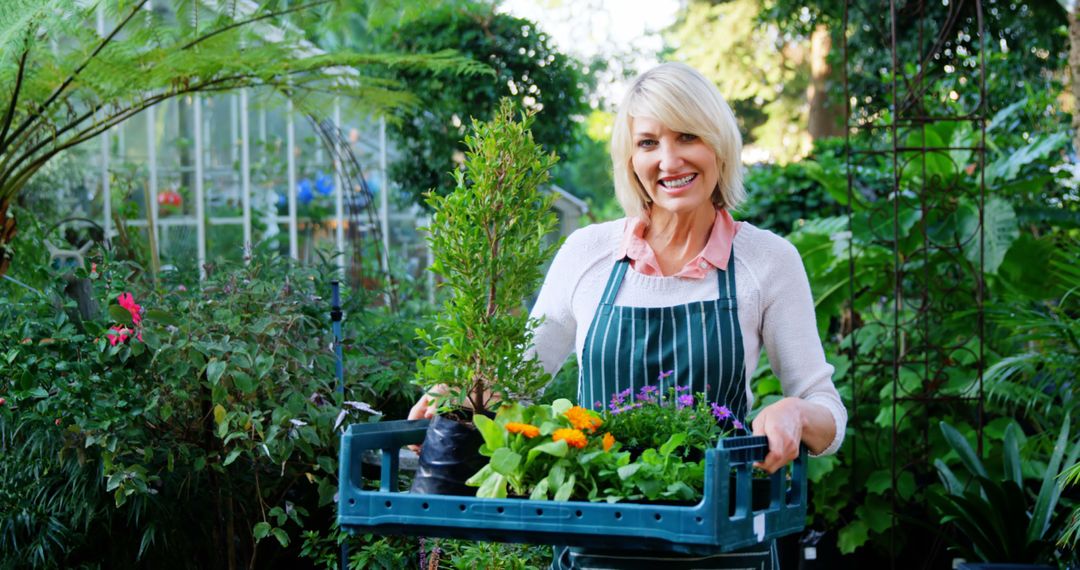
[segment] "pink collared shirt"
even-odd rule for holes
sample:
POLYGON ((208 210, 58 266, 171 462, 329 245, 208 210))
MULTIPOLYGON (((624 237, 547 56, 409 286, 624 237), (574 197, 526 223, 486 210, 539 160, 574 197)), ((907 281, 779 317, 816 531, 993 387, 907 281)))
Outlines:
MULTIPOLYGON (((711 268, 726 270, 728 266, 732 242, 741 224, 734 221, 725 209, 717 208, 715 220, 703 251, 672 276, 690 279, 703 279, 711 268)), ((644 234, 649 222, 647 213, 639 218, 627 218, 622 241, 616 253, 616 259, 631 258, 631 267, 641 274, 653 276, 663 276, 654 251, 644 238, 644 234)))

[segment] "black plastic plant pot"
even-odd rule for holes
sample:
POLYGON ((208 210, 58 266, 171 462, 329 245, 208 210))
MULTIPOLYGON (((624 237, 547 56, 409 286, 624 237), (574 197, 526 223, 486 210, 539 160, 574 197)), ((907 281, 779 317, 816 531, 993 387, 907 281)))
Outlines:
POLYGON ((475 496, 476 488, 467 486, 465 482, 487 464, 487 458, 479 454, 479 449, 483 443, 483 437, 472 422, 461 421, 465 414, 457 414, 458 418, 436 415, 429 423, 421 449, 418 467, 411 488, 412 493, 444 495, 475 496))

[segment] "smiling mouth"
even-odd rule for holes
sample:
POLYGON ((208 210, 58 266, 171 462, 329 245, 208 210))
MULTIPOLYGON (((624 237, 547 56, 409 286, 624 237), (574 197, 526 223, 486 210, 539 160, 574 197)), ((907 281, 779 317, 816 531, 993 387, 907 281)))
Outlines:
POLYGON ((697 176, 697 174, 691 174, 680 178, 666 179, 659 180, 659 184, 669 189, 674 189, 681 188, 691 183, 697 176))

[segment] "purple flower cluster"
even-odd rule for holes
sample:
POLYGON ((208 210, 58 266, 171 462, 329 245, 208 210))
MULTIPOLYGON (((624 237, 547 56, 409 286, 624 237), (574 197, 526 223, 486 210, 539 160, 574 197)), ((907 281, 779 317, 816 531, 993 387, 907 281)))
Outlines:
POLYGON ((656 386, 646 385, 648 386, 643 386, 635 397, 638 402, 647 403, 656 403, 656 394, 660 391, 656 386))
POLYGON ((680 410, 694 405, 694 399, 692 395, 688 394, 684 394, 677 397, 676 402, 676 408, 680 410))
POLYGON ((719 421, 730 420, 734 428, 741 430, 745 429, 744 425, 734 416, 730 409, 725 406, 719 405, 714 402, 711 404, 713 416, 719 421))
POLYGON ((629 388, 620 392, 612 394, 609 404, 609 410, 614 414, 619 414, 632 409, 640 408, 642 403, 637 403, 625 404, 632 393, 632 389, 629 388))

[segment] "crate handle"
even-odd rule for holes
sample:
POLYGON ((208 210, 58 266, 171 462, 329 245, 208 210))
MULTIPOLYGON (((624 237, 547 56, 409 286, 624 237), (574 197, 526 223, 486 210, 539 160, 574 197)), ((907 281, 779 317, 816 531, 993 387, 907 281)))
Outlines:
POLYGON ((364 450, 379 450, 381 454, 380 492, 397 492, 396 485, 399 463, 399 451, 403 446, 422 442, 430 420, 402 420, 350 425, 342 437, 339 482, 351 481, 358 492, 363 492, 363 485, 361 463, 364 450), (359 438, 365 443, 360 446, 355 438, 359 438), (350 475, 361 480, 348 479, 350 475))

